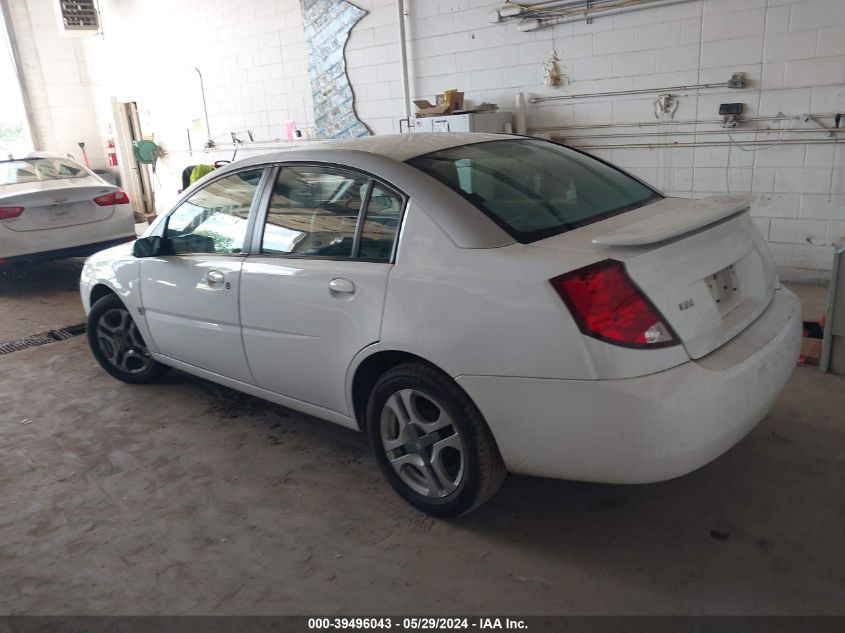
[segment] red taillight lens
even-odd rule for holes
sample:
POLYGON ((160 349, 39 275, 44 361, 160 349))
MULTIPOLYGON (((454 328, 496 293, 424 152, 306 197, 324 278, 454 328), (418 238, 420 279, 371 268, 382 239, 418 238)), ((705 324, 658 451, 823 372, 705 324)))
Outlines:
POLYGON ((608 342, 626 347, 643 348, 664 347, 679 344, 677 336, 656 308, 628 276, 622 263, 609 259, 554 278, 549 281, 567 305, 583 334, 608 342))
POLYGON ((23 207, 0 207, 0 220, 12 219, 18 217, 23 213, 24 209, 23 207))
POLYGON ((115 191, 93 199, 95 203, 100 206, 108 206, 118 204, 129 204, 129 199, 126 193, 122 191, 115 191))

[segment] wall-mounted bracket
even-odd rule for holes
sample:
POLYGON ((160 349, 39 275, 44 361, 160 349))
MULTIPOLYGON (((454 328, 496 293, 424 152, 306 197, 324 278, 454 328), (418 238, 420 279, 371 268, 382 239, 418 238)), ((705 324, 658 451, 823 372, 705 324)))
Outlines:
POLYGON ((811 115, 803 113, 797 118, 803 123, 807 123, 827 132, 827 137, 834 137, 836 133, 842 130, 829 128, 820 122, 815 118, 811 115))

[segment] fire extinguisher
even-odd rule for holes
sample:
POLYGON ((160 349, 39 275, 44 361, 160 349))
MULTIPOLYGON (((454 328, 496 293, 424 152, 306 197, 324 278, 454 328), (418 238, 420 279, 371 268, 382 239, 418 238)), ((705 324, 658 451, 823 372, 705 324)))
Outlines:
POLYGON ((117 166, 118 163, 115 145, 112 139, 107 140, 107 159, 108 165, 112 167, 117 166))

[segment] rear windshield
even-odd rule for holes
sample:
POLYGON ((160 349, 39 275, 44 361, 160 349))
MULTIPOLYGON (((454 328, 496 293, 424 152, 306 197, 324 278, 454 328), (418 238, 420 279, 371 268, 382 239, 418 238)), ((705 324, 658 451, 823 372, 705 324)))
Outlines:
POLYGON ((565 232, 658 200, 662 197, 652 189, 608 164, 569 148, 545 141, 532 139, 519 139, 478 143, 446 149, 409 160, 409 164, 436 178, 466 198, 518 241, 528 243, 565 232))
POLYGON ((23 183, 31 183, 49 180, 83 177, 89 175, 82 167, 70 161, 54 158, 34 158, 29 159, 6 161, 0 162, 0 185, 7 185, 23 183))

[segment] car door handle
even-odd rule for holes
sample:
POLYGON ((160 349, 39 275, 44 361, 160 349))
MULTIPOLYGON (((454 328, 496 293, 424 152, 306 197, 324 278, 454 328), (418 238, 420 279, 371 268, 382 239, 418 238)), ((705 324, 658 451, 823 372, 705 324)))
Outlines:
POLYGON ((340 293, 353 294, 355 291, 355 284, 351 280, 343 278, 333 278, 329 284, 329 290, 334 293, 340 293))
POLYGON ((222 286, 225 280, 225 275, 220 271, 216 270, 212 270, 207 273, 206 278, 207 282, 209 286, 214 287, 222 286))

